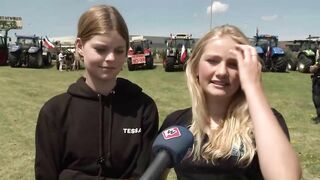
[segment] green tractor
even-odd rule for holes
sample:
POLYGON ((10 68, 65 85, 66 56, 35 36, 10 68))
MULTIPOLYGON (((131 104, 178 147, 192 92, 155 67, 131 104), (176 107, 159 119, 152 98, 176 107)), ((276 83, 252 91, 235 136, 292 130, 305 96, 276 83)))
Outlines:
POLYGON ((309 36, 306 40, 294 40, 295 45, 296 44, 299 44, 300 48, 298 53, 297 58, 296 70, 303 73, 308 73, 310 72, 309 69, 311 65, 315 64, 317 51, 319 51, 319 43, 320 43, 318 39, 320 37, 313 37, 309 36))
POLYGON ((185 68, 185 64, 189 58, 191 54, 192 49, 195 42, 196 41, 192 38, 191 34, 186 34, 180 33, 175 35, 171 34, 170 33, 170 38, 165 41, 166 46, 165 53, 166 54, 163 60, 163 67, 166 72, 175 71, 173 70, 179 69, 183 69, 185 68))

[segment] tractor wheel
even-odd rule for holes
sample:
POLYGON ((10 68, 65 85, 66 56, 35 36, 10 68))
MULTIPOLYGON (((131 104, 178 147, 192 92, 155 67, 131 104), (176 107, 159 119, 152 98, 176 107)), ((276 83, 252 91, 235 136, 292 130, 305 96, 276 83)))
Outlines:
POLYGON ((147 69, 153 69, 154 65, 153 57, 152 56, 148 56, 147 58, 146 56, 146 65, 147 69))
POLYGON ((46 53, 48 54, 46 56, 42 56, 42 57, 44 61, 44 65, 46 66, 50 66, 52 63, 52 58, 50 53, 46 53))
POLYGON ((29 55, 29 60, 28 67, 33 68, 41 68, 43 66, 43 62, 42 55, 39 51, 38 53, 30 54, 29 55))
POLYGON ((291 59, 289 59, 288 62, 287 66, 287 70, 291 71, 295 71, 297 67, 297 61, 295 61, 291 59))
POLYGON ((272 71, 277 72, 286 72, 286 71, 288 64, 288 60, 286 58, 282 57, 277 57, 279 58, 276 58, 272 61, 274 61, 272 64, 272 68, 271 66, 272 71))
POLYGON ((18 54, 14 54, 10 53, 8 57, 8 61, 10 66, 13 67, 21 67, 22 64, 21 63, 20 55, 18 54))
POLYGON ((165 66, 165 70, 166 72, 170 72, 174 70, 174 68, 175 58, 173 57, 167 57, 166 59, 165 66))
POLYGON ((298 57, 297 68, 297 70, 302 73, 308 73, 310 72, 309 69, 313 62, 311 58, 310 60, 306 55, 302 54, 298 57))
POLYGON ((128 58, 127 61, 128 70, 131 71, 135 70, 134 65, 132 65, 132 63, 131 58, 128 58))
POLYGON ((261 58, 259 58, 259 59, 261 66, 261 71, 263 72, 267 72, 266 66, 264 60, 261 58))

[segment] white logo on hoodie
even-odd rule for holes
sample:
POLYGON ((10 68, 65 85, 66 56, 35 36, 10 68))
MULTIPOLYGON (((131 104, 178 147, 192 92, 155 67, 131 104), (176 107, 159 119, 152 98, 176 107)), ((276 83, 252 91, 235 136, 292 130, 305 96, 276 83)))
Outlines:
POLYGON ((124 133, 127 134, 136 134, 141 133, 141 128, 123 128, 124 133))

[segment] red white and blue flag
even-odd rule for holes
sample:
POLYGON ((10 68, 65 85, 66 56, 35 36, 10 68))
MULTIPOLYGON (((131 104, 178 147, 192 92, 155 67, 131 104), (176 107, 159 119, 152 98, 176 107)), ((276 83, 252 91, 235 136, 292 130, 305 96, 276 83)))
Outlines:
POLYGON ((44 38, 43 39, 43 43, 45 47, 49 49, 54 48, 55 48, 54 44, 51 42, 50 41, 47 36, 44 38))

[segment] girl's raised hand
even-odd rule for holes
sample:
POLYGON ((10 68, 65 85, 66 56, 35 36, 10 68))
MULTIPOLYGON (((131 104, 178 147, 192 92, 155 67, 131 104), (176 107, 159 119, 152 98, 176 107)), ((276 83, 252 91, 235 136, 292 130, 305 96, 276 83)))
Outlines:
POLYGON ((255 48, 249 45, 247 45, 237 44, 235 50, 229 50, 236 56, 238 64, 239 78, 240 78, 241 88, 245 91, 249 88, 256 88, 257 86, 261 86, 261 64, 258 58, 259 58, 255 48))

